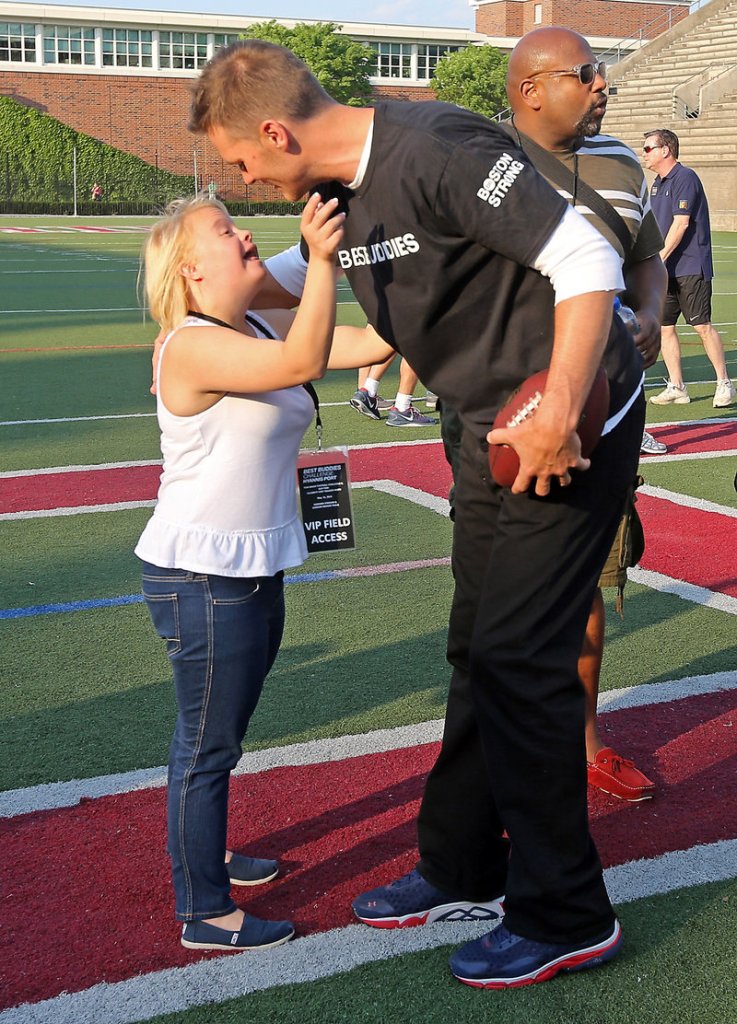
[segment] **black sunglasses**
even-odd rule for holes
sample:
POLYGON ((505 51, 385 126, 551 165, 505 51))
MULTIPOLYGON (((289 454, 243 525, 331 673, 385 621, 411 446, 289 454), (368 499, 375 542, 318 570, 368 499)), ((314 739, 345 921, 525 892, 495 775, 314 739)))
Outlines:
POLYGON ((606 81, 606 73, 607 67, 606 62, 602 61, 597 63, 585 63, 576 65, 570 69, 562 70, 541 71, 528 76, 531 79, 542 76, 576 76, 582 85, 591 85, 594 81, 597 75, 606 81))
POLYGON ((643 145, 642 150, 644 153, 648 154, 654 150, 665 147, 661 144, 659 145, 643 145))

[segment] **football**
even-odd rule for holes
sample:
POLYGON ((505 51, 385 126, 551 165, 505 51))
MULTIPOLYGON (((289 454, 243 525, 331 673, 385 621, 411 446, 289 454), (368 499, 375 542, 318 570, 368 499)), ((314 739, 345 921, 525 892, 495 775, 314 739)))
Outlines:
MULTIPOLYGON (((597 444, 608 415, 609 405, 609 389, 608 380, 603 368, 599 366, 583 409, 577 428, 583 457, 588 458, 597 444)), ((548 371, 542 370, 526 379, 512 394, 495 418, 493 428, 512 428, 534 416, 544 393, 548 371)), ((496 483, 503 487, 511 487, 519 470, 519 459, 515 450, 509 445, 489 445, 489 462, 492 475, 496 483)))

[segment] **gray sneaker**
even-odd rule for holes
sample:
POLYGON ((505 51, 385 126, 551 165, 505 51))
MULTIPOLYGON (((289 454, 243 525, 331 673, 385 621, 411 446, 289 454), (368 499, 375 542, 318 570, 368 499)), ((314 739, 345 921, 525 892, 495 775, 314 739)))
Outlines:
POLYGON ((657 405, 682 404, 690 404, 690 398, 685 384, 680 386, 674 384, 667 380, 665 389, 650 398, 650 402, 657 405))
POLYGON ((378 408, 378 403, 376 398, 371 396, 365 389, 362 388, 357 390, 351 398, 349 404, 360 413, 369 418, 380 421, 381 417, 378 408))
POLYGON ((390 409, 386 421, 387 426, 410 427, 423 427, 437 424, 437 419, 425 416, 418 411, 412 406, 405 412, 401 411, 394 406, 390 409))
POLYGON ((737 393, 730 379, 718 381, 713 400, 713 408, 719 408, 728 407, 734 403, 737 398, 737 393))
POLYGON ((376 396, 377 408, 381 411, 387 411, 393 407, 393 400, 383 398, 378 395, 376 396))
POLYGON ((664 443, 657 440, 649 433, 644 430, 641 445, 641 452, 649 454, 663 454, 667 452, 667 447, 664 443))

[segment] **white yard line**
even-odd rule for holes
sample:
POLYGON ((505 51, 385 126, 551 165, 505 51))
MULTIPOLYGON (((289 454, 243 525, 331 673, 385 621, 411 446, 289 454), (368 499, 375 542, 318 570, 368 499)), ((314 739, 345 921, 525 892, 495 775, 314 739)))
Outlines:
MULTIPOLYGON (((316 764, 346 760, 378 752, 396 750, 439 741, 442 734, 442 719, 360 734, 335 737, 248 752, 243 755, 234 771, 235 775, 255 774, 275 768, 316 764)), ((93 799, 166 785, 166 766, 161 766, 86 779, 44 784, 0 793, 0 817, 7 818, 22 814, 74 806, 84 799, 93 799)), ((737 672, 718 672, 713 674, 692 676, 654 684, 645 684, 608 691, 600 695, 599 702, 601 714, 632 707, 675 701, 695 696, 737 689, 737 672)))
MULTIPOLYGON (((645 484, 638 489, 638 493, 648 495, 659 499, 668 501, 679 506, 690 508, 705 512, 737 518, 737 508, 713 502, 702 498, 698 498, 664 488, 645 484)), ((737 454, 736 450, 733 454, 737 454)))
MULTIPOLYGON (((470 923, 439 923, 407 929, 375 929, 357 924, 299 938, 260 957, 248 952, 209 959, 183 967, 160 970, 115 983, 101 983, 76 993, 66 993, 37 1003, 20 1005, 0 1012, 0 1024, 124 1024, 128 1024, 213 1003, 220 1003, 259 991, 328 978, 364 965, 445 945, 466 942, 489 930, 488 922, 470 923)), ((655 858, 635 860, 605 870, 604 876, 612 902, 618 905, 688 887, 731 879, 737 876, 737 840, 727 840, 671 852, 655 858)))
POLYGON ((737 598, 673 578, 657 572, 636 567, 628 569, 628 579, 633 582, 648 587, 661 593, 673 595, 683 600, 732 615, 737 615, 737 598))

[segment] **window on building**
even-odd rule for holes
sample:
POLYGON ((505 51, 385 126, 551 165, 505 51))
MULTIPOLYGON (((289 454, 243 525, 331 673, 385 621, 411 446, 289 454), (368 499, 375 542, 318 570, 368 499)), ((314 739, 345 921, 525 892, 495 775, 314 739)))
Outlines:
POLYGON ((148 31, 129 29, 115 29, 103 28, 102 51, 104 66, 128 67, 152 67, 152 32, 148 31))
POLYGON ((36 62, 35 26, 27 24, 0 22, 0 61, 8 61, 29 63, 36 62))
POLYGON ((542 15, 543 13, 542 4, 534 4, 534 24, 542 24, 542 15))
POLYGON ((228 34, 216 33, 214 36, 214 51, 216 51, 237 41, 241 38, 238 34, 228 34))
POLYGON ((95 33, 93 29, 70 26, 57 26, 44 27, 44 63, 52 64, 95 65, 95 33))
POLYGON ((166 68, 196 70, 202 68, 207 61, 207 33, 179 32, 160 32, 160 67, 166 68))
POLYGON ((419 79, 428 80, 432 78, 436 68, 441 59, 448 54, 460 51, 464 47, 456 45, 419 44, 417 48, 417 76, 419 79))
POLYGON ((412 77, 411 63, 412 59, 412 44, 406 44, 382 42, 370 42, 369 45, 374 52, 374 59, 369 74, 374 77, 391 79, 412 77))

